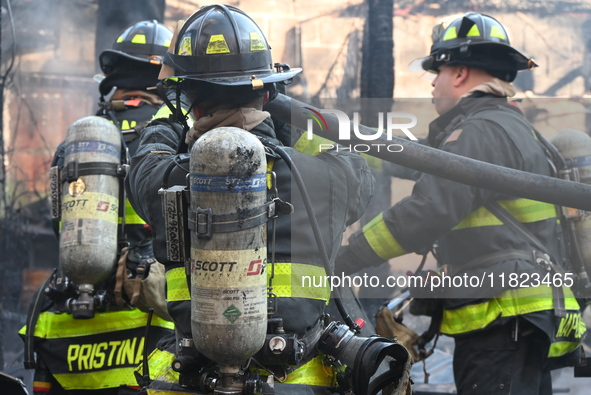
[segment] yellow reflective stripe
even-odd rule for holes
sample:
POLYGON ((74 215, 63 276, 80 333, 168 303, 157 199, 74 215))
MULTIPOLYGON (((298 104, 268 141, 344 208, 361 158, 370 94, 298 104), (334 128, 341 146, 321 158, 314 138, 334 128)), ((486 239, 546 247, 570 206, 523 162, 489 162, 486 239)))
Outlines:
MULTIPOLYGON (((179 373, 172 369, 172 363, 176 358, 175 354, 157 348, 152 351, 148 357, 148 366, 150 379, 171 383, 178 383, 179 377, 179 373)), ((135 370, 142 375, 144 374, 142 364, 135 369, 135 370)))
POLYGON ((508 39, 507 38, 502 28, 496 25, 493 25, 491 28, 490 37, 495 37, 504 40, 508 39))
MULTIPOLYGON (((450 335, 465 333, 484 328, 500 316, 505 317, 509 317, 547 310, 553 309, 554 305, 552 297, 552 288, 547 286, 513 289, 502 292, 498 297, 482 303, 465 306, 461 308, 450 310, 444 309, 441 327, 441 332, 450 335)), ((579 306, 570 289, 566 287, 563 287, 565 306, 566 310, 578 310, 579 306)))
MULTIPOLYGON (((140 216, 136 213, 134 209, 131 205, 130 201, 126 198, 126 204, 125 221, 126 225, 144 225, 146 224, 140 216)), ((119 218, 119 224, 121 224, 121 218, 119 218)))
POLYGON ((450 335, 459 334, 485 328, 489 324, 501 315, 501 310, 499 304, 496 299, 492 299, 484 303, 466 306, 459 309, 450 310, 444 309, 442 322, 440 329, 441 333, 450 335))
POLYGON ((131 42, 135 44, 146 44, 146 36, 142 34, 137 34, 132 38, 131 42))
POLYGON ((116 388, 122 385, 133 386, 138 387, 137 380, 134 375, 134 367, 119 368, 102 371, 96 371, 85 373, 55 374, 53 376, 65 390, 91 390, 107 388, 116 388))
POLYGON ((167 302, 184 301, 190 300, 190 293, 187 282, 187 278, 184 267, 179 267, 166 271, 167 298, 167 302))
MULTIPOLYGON (((133 329, 146 326, 148 315, 138 309, 121 311, 96 313, 92 319, 84 320, 80 320, 72 319, 72 316, 68 314, 56 314, 52 312, 44 312, 40 314, 35 330, 35 337, 50 339, 59 339, 63 338, 85 336, 133 329)), ((155 315, 152 320, 152 326, 159 326, 164 328, 173 329, 174 324, 155 315)))
MULTIPOLYGON (((323 300, 327 302, 330 298, 330 284, 326 281, 327 277, 324 268, 312 265, 295 263, 281 262, 277 262, 274 266, 274 276, 272 281, 273 291, 278 297, 294 297, 323 300)), ((267 274, 268 281, 271 276, 271 268, 269 264, 267 274)))
POLYGON ((442 41, 444 41, 457 38, 457 34, 456 27, 450 27, 445 33, 444 37, 443 37, 442 41))
POLYGON ((313 134, 313 137, 310 141, 307 137, 307 133, 303 133, 293 146, 298 152, 315 156, 320 153, 320 145, 323 144, 334 146, 334 142, 325 138, 313 134))
MULTIPOLYGON (((500 205, 508 211, 520 222, 525 223, 530 223, 557 217, 556 205, 551 204, 528 199, 517 199, 515 200, 498 201, 500 205)), ((502 225, 502 221, 484 207, 483 206, 471 213, 458 224, 452 230, 481 227, 487 226, 502 225)))
POLYGON ((267 162, 266 173, 266 177, 267 189, 271 189, 273 187, 272 182, 273 181, 272 179, 271 172, 273 168, 274 162, 274 158, 269 158, 267 162))
MULTIPOLYGON (((172 116, 172 111, 169 109, 167 105, 162 105, 160 108, 152 118, 151 120, 160 119, 168 119, 171 114, 172 116)), ((186 116, 187 116, 186 120, 189 127, 193 127, 192 126, 195 121, 192 115, 186 109, 182 109, 182 114, 186 116)))
POLYGON ((466 36, 469 37, 477 37, 481 35, 477 25, 475 24, 471 27, 466 36))
POLYGON ((365 154, 366 153, 361 153, 360 155, 365 159, 371 169, 377 170, 381 171, 383 168, 383 161, 379 158, 365 154))
POLYGON ((560 342, 556 342, 551 344, 549 350, 548 357, 559 357, 564 355, 578 348, 580 343, 565 341, 560 342))
POLYGON ((406 252, 400 245, 390 232, 385 223, 383 217, 383 213, 381 213, 374 218, 363 227, 362 231, 368 243, 376 255, 385 260, 406 254, 406 252))
POLYGON ((329 366, 324 365, 322 362, 322 357, 317 356, 294 371, 288 374, 287 380, 284 382, 287 384, 312 385, 323 386, 327 386, 331 387, 336 385, 335 377, 333 369, 329 366))

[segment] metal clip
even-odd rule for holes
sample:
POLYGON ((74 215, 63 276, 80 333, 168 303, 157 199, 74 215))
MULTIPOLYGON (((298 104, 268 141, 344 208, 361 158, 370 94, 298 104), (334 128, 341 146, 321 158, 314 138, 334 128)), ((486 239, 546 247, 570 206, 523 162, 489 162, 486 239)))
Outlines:
POLYGON ((548 254, 533 250, 533 257, 535 262, 546 270, 551 272, 552 268, 552 264, 550 256, 548 254))
POLYGON ((264 86, 264 85, 263 81, 259 79, 254 75, 253 74, 250 78, 253 91, 254 90, 259 90, 263 88, 264 86))
POLYGON ((211 239, 213 234, 212 217, 212 208, 203 209, 198 206, 195 211, 196 223, 196 229, 197 237, 200 238, 211 239))
POLYGON ((267 298, 267 314, 270 315, 274 315, 277 310, 277 295, 273 292, 272 291, 272 287, 268 287, 267 298))
POLYGON ((64 167, 62 170, 62 182, 67 182, 69 183, 78 179, 78 166, 79 164, 77 160, 73 160, 75 161, 68 162, 64 167))
POLYGON ((294 209, 292 204, 284 201, 278 197, 278 193, 276 179, 276 172, 270 171, 266 173, 271 175, 271 184, 273 191, 271 197, 271 201, 268 208, 268 218, 276 218, 280 214, 285 214, 289 215, 293 213, 294 209))

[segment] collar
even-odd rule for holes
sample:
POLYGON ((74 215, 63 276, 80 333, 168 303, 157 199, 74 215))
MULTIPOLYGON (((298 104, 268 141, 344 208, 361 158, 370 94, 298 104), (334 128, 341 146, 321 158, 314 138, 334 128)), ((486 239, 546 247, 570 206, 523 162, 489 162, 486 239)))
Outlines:
POLYGON ((430 123, 428 139, 430 145, 434 147, 439 147, 447 135, 457 129, 460 124, 470 115, 489 108, 497 107, 500 105, 510 108, 513 106, 507 105, 507 96, 501 96, 474 89, 469 95, 462 97, 456 105, 448 111, 440 116, 430 123))

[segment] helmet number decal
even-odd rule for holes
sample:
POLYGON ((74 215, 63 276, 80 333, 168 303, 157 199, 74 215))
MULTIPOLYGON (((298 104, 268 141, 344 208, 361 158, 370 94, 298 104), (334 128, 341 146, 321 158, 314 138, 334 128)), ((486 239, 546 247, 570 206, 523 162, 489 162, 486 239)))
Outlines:
POLYGON ((223 34, 218 35, 213 35, 211 36, 206 50, 206 54, 212 54, 231 53, 223 34))
POLYGON ((179 46, 178 55, 187 56, 192 56, 191 38, 190 36, 187 36, 183 37, 179 46))
POLYGON ((263 51, 267 49, 267 48, 257 32, 251 32, 250 35, 250 51, 263 51))

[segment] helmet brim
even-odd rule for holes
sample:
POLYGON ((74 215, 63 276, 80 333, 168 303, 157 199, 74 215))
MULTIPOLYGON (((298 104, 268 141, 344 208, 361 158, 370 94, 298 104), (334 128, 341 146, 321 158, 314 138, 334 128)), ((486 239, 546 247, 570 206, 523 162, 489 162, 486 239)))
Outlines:
POLYGON ((412 61, 408 64, 408 70, 411 72, 421 72, 430 71, 430 66, 432 63, 432 56, 424 56, 426 57, 417 58, 412 61))
MULTIPOLYGON (((516 71, 531 69, 539 66, 533 59, 528 57, 524 54, 511 46, 502 43, 478 42, 473 42, 470 47, 484 49, 489 46, 492 52, 500 49, 513 58, 516 64, 516 71)), ((458 64, 471 64, 471 60, 467 58, 465 59, 459 59, 454 56, 451 56, 449 61, 436 61, 435 58, 436 54, 432 53, 431 55, 415 59, 409 63, 408 68, 410 72, 438 72, 439 65, 447 64, 451 65, 458 64)), ((446 50, 454 54, 459 48, 450 48, 446 50)))
POLYGON ((244 73, 231 75, 233 74, 229 72, 226 76, 218 74, 209 76, 205 74, 193 75, 183 75, 175 76, 174 78, 190 80, 194 80, 206 82, 218 85, 235 86, 251 85, 255 80, 259 80, 265 83, 285 82, 292 79, 303 70, 300 68, 291 68, 290 70, 281 72, 276 72, 272 70, 266 70, 259 72, 253 71, 246 75, 244 73))
POLYGON ((124 52, 110 49, 107 49, 102 52, 99 57, 99 62, 101 69, 105 74, 109 74, 115 68, 122 63, 137 62, 141 63, 142 68, 146 65, 151 65, 154 67, 160 67, 160 64, 153 63, 149 58, 140 56, 136 56, 128 54, 124 52))

